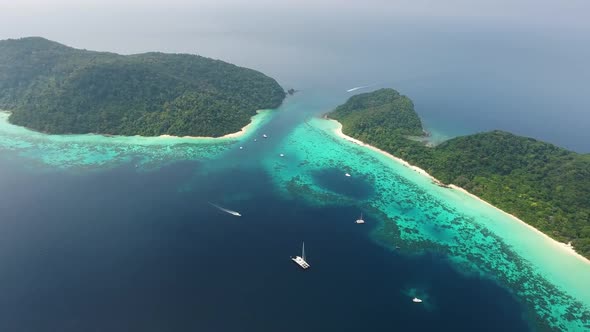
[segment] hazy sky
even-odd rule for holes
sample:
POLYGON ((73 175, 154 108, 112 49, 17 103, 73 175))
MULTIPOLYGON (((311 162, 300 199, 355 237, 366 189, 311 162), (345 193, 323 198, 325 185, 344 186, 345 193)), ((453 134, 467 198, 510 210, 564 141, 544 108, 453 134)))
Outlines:
POLYGON ((512 30, 525 30, 529 33, 542 35, 546 39, 580 38, 586 40, 590 32, 590 0, 527 0, 523 1, 505 0, 452 0, 446 1, 406 0, 402 1, 386 0, 353 1, 343 0, 257 0, 247 1, 225 0, 143 0, 119 1, 113 0, 0 0, 0 39, 28 36, 42 36, 76 47, 125 53, 134 53, 157 50, 167 52, 189 52, 222 59, 276 73, 279 67, 293 61, 292 65, 310 65, 314 63, 328 63, 348 51, 366 48, 379 53, 382 44, 393 42, 396 36, 416 33, 415 42, 419 43, 422 33, 431 44, 434 36, 441 34, 441 38, 449 38, 445 31, 465 29, 495 29, 510 26, 512 30))
POLYGON ((344 0, 253 0, 249 1, 221 0, 116 1, 112 0, 0 0, 0 39, 34 36, 42 36, 74 47, 129 54, 150 51, 194 53, 224 60, 263 71, 287 86, 330 86, 340 88, 378 82, 390 84, 408 94, 416 101, 417 109, 427 120, 443 122, 447 117, 460 127, 459 132, 497 128, 517 131, 583 151, 590 151, 590 60, 590 0, 450 0, 446 1, 344 0), (512 116, 512 122, 501 122, 489 114, 501 117, 512 116), (530 123, 529 129, 525 130, 521 122, 530 123))
POLYGON ((143 0, 120 1, 109 0, 0 0, 0 39, 39 35, 82 47, 110 49, 125 53, 149 50, 159 47, 166 50, 193 51, 201 47, 203 53, 223 54, 222 47, 209 40, 232 35, 247 39, 251 42, 268 43, 271 36, 281 35, 285 38, 293 38, 293 34, 314 32, 318 40, 333 37, 338 30, 345 34, 360 30, 369 32, 395 20, 412 18, 418 21, 428 19, 448 22, 465 20, 501 22, 518 25, 552 27, 557 30, 582 30, 590 33, 590 1, 584 0, 516 0, 450 0, 446 1, 406 0, 402 1, 388 0, 349 1, 345 0, 255 0, 247 1, 225 0, 143 0), (191 45, 195 39, 201 43, 200 47, 191 45), (187 38, 186 43, 177 43, 182 38, 187 38))

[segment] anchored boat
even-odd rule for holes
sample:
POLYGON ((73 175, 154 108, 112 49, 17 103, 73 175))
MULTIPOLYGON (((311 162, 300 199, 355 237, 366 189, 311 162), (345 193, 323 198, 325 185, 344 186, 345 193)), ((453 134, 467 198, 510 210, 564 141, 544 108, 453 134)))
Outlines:
POLYGON ((365 222, 363 218, 362 214, 361 212, 361 216, 354 222, 357 224, 364 224, 365 222))
POLYGON ((304 244, 303 242, 302 250, 302 254, 301 256, 291 257, 292 260, 302 268, 305 269, 309 268, 310 266, 305 260, 305 253, 304 248, 304 244))

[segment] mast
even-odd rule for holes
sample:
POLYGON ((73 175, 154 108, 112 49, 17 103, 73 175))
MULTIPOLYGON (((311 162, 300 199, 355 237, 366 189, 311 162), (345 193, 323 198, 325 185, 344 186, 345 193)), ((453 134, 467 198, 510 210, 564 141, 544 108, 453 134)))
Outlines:
POLYGON ((305 254, 304 247, 304 243, 303 241, 302 252, 302 259, 305 260, 305 254))

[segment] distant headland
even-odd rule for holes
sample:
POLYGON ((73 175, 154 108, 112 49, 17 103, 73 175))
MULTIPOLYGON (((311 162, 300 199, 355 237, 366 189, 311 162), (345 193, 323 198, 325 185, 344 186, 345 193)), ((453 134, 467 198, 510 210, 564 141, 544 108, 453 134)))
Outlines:
POLYGON ((148 53, 132 55, 125 55, 76 49, 39 37, 29 37, 20 39, 0 41, 0 109, 12 111, 9 122, 39 131, 52 134, 72 134, 92 133, 96 134, 158 136, 162 135, 218 137, 237 132, 247 125, 258 110, 278 107, 286 96, 285 92, 275 80, 255 70, 240 67, 221 61, 195 55, 181 54, 148 53))
POLYGON ((409 98, 392 89, 381 89, 373 92, 355 95, 326 116, 340 122, 344 134, 392 154, 424 170, 436 178, 439 185, 453 184, 464 189, 499 208, 513 215, 558 241, 566 243, 586 258, 590 258, 590 155, 576 153, 551 144, 501 131, 494 131, 453 138, 435 147, 429 147, 415 138, 424 134, 421 122, 409 98))

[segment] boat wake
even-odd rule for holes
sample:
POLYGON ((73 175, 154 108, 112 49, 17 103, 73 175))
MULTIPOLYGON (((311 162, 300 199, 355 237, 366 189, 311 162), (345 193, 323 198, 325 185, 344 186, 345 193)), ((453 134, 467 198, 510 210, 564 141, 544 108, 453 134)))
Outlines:
POLYGON ((210 202, 208 202, 209 204, 222 211, 235 216, 241 216, 241 214, 239 212, 227 209, 210 202))
POLYGON ((360 86, 351 88, 345 91, 347 92, 351 92, 362 89, 371 87, 372 86, 377 85, 375 84, 371 84, 373 85, 360 86))

